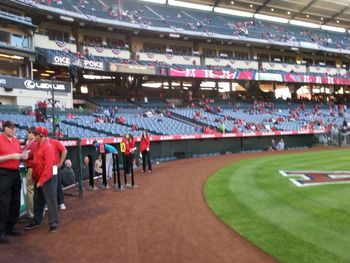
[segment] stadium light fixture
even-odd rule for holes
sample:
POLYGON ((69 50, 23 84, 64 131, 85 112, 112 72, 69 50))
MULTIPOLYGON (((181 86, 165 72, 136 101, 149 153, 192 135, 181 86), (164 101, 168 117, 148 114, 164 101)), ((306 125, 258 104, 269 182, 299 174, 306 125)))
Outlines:
POLYGON ((218 7, 215 7, 214 10, 214 12, 219 13, 230 15, 236 16, 247 17, 253 17, 254 15, 253 13, 230 9, 218 7))
POLYGON ((165 4, 166 2, 166 0, 141 0, 139 1, 154 3, 161 4, 165 4))
POLYGON ((290 20, 289 22, 291 25, 302 26, 302 27, 315 28, 315 29, 320 28, 320 25, 315 23, 306 22, 298 20, 290 20))
POLYGON ((344 28, 331 26, 325 25, 321 25, 321 29, 329 31, 344 33, 346 32, 346 29, 344 28))
POLYGON ((153 88, 161 88, 162 84, 161 82, 153 82, 155 83, 150 82, 148 83, 144 83, 143 82, 142 87, 153 88))
POLYGON ((85 79, 93 80, 108 79, 112 79, 112 77, 110 76, 94 75, 84 74, 83 77, 85 79))
POLYGON ((61 20, 69 22, 74 22, 74 18, 66 16, 60 15, 60 20, 61 20))
POLYGON ((83 94, 87 94, 88 93, 88 89, 87 85, 81 85, 81 93, 83 94))
POLYGON ((9 55, 0 53, 0 57, 19 60, 24 60, 24 57, 15 55, 9 55))
POLYGON ((288 23, 289 20, 285 18, 278 17, 266 15, 260 14, 255 14, 254 17, 255 18, 257 19, 271 21, 281 23, 288 23))
POLYGON ((171 33, 170 32, 169 37, 174 38, 180 38, 181 37, 180 34, 171 33))
POLYGON ((212 6, 197 4, 180 1, 174 0, 168 0, 168 4, 172 6, 178 6, 178 7, 194 9, 206 11, 212 11, 213 9, 213 7, 212 6))

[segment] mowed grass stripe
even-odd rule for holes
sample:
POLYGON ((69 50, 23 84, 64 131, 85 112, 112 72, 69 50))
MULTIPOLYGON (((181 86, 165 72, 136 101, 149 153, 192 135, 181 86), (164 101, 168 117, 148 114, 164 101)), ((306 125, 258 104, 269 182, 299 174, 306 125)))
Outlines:
POLYGON ((222 220, 244 236, 276 258, 283 262, 349 262, 350 256, 350 208, 349 201, 350 195, 350 185, 330 185, 301 188, 295 186, 286 178, 279 174, 277 170, 349 170, 350 166, 350 150, 338 150, 313 153, 276 155, 240 161, 219 171, 209 179, 205 187, 205 193, 209 206, 222 220))
MULTIPOLYGON (((294 207, 294 204, 303 204, 302 200, 306 198, 302 195, 297 196, 292 201, 290 196, 287 192, 282 194, 281 196, 277 196, 275 192, 268 192, 272 198, 267 200, 269 203, 275 201, 271 199, 279 198, 284 201, 289 202, 289 205, 290 206, 276 209, 276 214, 280 213, 283 214, 294 214, 294 216, 283 220, 285 225, 286 226, 293 225, 293 221, 290 222, 291 219, 297 222, 301 222, 304 220, 313 220, 313 213, 316 213, 316 219, 320 217, 325 215, 319 215, 319 210, 314 211, 312 202, 314 198, 311 198, 311 205, 309 201, 304 204, 307 206, 302 209, 309 209, 309 218, 304 218, 304 214, 298 213, 299 207, 294 207), (290 209, 298 209, 296 211, 290 209)), ((295 223, 296 230, 303 230, 306 232, 312 231, 312 229, 309 229, 310 227, 314 227, 316 225, 306 226, 309 228, 307 229, 303 229, 303 225, 296 225, 295 223)), ((266 209, 262 210, 268 213, 265 217, 267 217, 270 215, 274 215, 273 211, 266 209)), ((312 162, 314 163, 313 167, 318 167, 320 163, 316 162, 312 162)), ((322 231, 325 229, 321 227, 318 229, 314 229, 314 231, 322 231)), ((334 211, 326 211, 326 216, 330 212, 334 211)), ((270 167, 268 162, 262 165, 267 165, 270 167)), ((278 222, 273 222, 276 224, 281 223, 277 221, 278 222)), ((276 220, 276 217, 272 218, 276 220)), ((292 189, 294 187, 292 184, 292 189)), ((259 213, 259 210, 256 212, 259 213)), ((328 237, 331 238, 333 237, 328 237)))

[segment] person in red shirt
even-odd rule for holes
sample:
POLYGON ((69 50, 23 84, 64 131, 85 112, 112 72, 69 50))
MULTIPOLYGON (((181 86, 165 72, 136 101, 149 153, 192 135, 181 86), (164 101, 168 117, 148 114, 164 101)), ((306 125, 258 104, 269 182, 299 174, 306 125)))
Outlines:
POLYGON ((64 161, 65 161, 67 154, 67 150, 65 146, 63 146, 59 140, 53 138, 49 138, 49 140, 54 149, 54 165, 57 166, 57 173, 58 177, 57 186, 57 203, 59 207, 59 209, 63 210, 67 209, 64 203, 64 197, 62 187, 62 183, 61 174, 59 170, 62 166, 64 161))
POLYGON ((150 138, 148 135, 147 131, 144 130, 142 133, 140 144, 140 151, 142 156, 143 172, 146 172, 146 160, 147 158, 148 170, 149 174, 152 170, 152 168, 150 156, 150 138))
POLYGON ((14 227, 19 217, 20 205, 21 179, 19 169, 20 159, 24 159, 28 158, 28 153, 24 152, 22 153, 19 142, 14 136, 16 129, 15 123, 6 120, 3 124, 3 131, 0 137, 0 244, 8 243, 12 240, 6 235, 19 235, 23 233, 14 227))
POLYGON ((33 162, 33 171, 32 176, 34 183, 34 217, 31 223, 24 228, 27 230, 38 228, 43 218, 43 213, 45 208, 45 204, 47 204, 50 229, 50 232, 56 232, 58 227, 58 219, 57 196, 57 173, 54 168, 55 162, 55 150, 48 137, 48 130, 44 127, 36 127, 35 139, 38 143, 38 146, 35 152, 33 162))
POLYGON ((131 136, 127 133, 124 137, 122 141, 125 143, 125 163, 126 167, 125 167, 127 176, 128 175, 130 175, 130 168, 133 163, 133 157, 135 149, 135 142, 131 136))
POLYGON ((27 218, 32 219, 34 216, 34 207, 33 203, 34 189, 34 184, 32 178, 32 166, 34 157, 34 153, 38 145, 36 141, 35 140, 35 136, 36 128, 33 126, 28 129, 27 134, 27 140, 26 145, 23 150, 30 150, 28 157, 25 164, 27 170, 26 175, 26 200, 27 214, 27 218))

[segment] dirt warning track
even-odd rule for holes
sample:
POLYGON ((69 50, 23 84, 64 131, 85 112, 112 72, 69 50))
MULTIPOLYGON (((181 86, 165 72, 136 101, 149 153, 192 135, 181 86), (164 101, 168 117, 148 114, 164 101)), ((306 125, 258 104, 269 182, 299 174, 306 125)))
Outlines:
POLYGON ((207 178, 217 170, 232 162, 245 158, 264 154, 237 154, 195 159, 189 159, 162 164, 154 167, 154 172, 150 175, 145 175, 137 171, 136 176, 137 189, 118 192, 111 190, 85 191, 82 199, 66 196, 67 211, 60 211, 60 227, 58 233, 48 233, 48 219, 45 217, 40 228, 27 232, 22 236, 12 238, 12 244, 0 245, 0 262, 11 262, 15 263, 26 262, 47 262, 54 263, 70 262, 81 263, 92 262, 167 263, 196 262, 200 263, 267 262, 275 262, 275 260, 230 229, 216 217, 208 207, 203 196, 203 187, 207 178))

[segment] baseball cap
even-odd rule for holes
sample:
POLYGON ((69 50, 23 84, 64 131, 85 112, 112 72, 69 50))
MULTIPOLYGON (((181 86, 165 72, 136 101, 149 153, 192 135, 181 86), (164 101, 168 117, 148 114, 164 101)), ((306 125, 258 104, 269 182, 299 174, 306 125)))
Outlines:
POLYGON ((49 133, 47 128, 46 128, 42 126, 38 126, 40 127, 36 127, 35 131, 35 135, 39 135, 42 136, 47 137, 49 133))
POLYGON ((3 125, 3 128, 7 127, 11 128, 16 127, 16 124, 13 122, 9 120, 4 122, 3 121, 2 127, 3 125))

